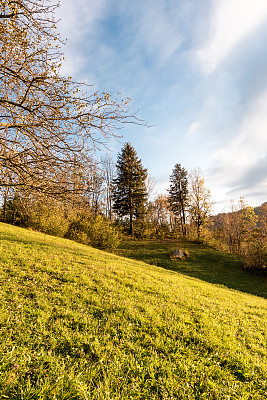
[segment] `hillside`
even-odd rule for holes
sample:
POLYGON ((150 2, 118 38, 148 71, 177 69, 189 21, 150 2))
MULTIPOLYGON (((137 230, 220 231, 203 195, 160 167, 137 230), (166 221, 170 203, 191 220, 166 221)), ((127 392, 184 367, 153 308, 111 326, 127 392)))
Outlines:
POLYGON ((154 265, 156 265, 168 270, 172 270, 207 282, 223 285, 229 288, 260 296, 267 299, 267 277, 255 274, 250 274, 242 269, 243 260, 240 256, 219 251, 211 247, 188 241, 179 241, 172 239, 166 240, 148 240, 126 241, 121 244, 117 252, 120 255, 154 265), (173 261, 169 259, 168 254, 177 247, 185 248, 190 254, 190 258, 185 260, 173 261))
MULTIPOLYGON (((0 300, 0 344, 1 348, 0 381, 0 399, 102 399, 169 399, 264 399, 267 395, 267 346, 266 341, 267 299, 200 280, 178 272, 109 254, 66 240, 0 224, 0 279, 1 285, 0 300)), ((189 251, 194 260, 194 251, 193 246, 189 251)))
MULTIPOLYGON (((266 218, 266 212, 267 202, 265 202, 259 206, 253 208, 253 209, 255 213, 258 218, 258 222, 257 220, 258 225, 260 225, 264 217, 265 220, 266 218)), ((214 227, 217 228, 220 226, 222 221, 225 216, 229 214, 235 213, 238 211, 232 211, 232 212, 225 213, 227 212, 218 213, 217 215, 212 216, 212 219, 214 227)))
POLYGON ((259 206, 254 208, 254 210, 255 214, 259 216, 259 218, 260 218, 267 206, 267 202, 265 202, 259 206))

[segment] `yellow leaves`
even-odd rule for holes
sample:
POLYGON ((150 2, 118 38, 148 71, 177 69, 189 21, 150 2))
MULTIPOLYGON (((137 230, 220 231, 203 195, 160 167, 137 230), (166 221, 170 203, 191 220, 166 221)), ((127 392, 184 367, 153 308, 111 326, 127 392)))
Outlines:
POLYGON ((106 92, 104 92, 104 99, 107 101, 111 100, 110 99, 110 94, 106 92))
MULTIPOLYGON (((89 148, 100 143, 108 138, 117 137, 113 130, 127 118, 125 106, 130 99, 113 100, 106 89, 102 92, 93 91, 89 85, 73 82, 71 77, 61 77, 59 73, 62 63, 65 59, 58 49, 60 39, 58 33, 51 31, 57 27, 53 15, 54 6, 43 5, 49 3, 42 0, 22 1, 26 8, 21 10, 19 1, 12 2, 19 11, 14 18, 0 19, 0 78, 3 83, 0 106, 4 121, 10 121, 8 126, 1 125, 2 129, 7 131, 10 136, 10 142, 5 143, 5 150, 9 152, 12 141, 27 154, 31 154, 32 159, 31 164, 27 165, 27 160, 23 165, 25 176, 17 177, 27 181, 26 174, 33 168, 46 170, 48 166, 44 164, 42 159, 38 159, 38 153, 51 156, 51 166, 56 168, 59 156, 71 158, 73 154, 77 155, 81 148, 77 143, 81 143, 89 148)), ((4 12, 8 12, 7 1, 0 1, 4 12)), ((44 178, 41 174, 35 182, 37 186, 41 185, 44 178)), ((10 170, 14 167, 10 164, 10 170)))

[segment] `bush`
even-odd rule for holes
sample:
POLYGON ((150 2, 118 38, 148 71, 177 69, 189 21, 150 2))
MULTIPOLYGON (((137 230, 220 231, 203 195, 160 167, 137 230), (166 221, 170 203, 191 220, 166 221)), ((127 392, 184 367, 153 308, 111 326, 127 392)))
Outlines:
POLYGON ((104 250, 108 249, 111 250, 117 248, 121 240, 119 230, 114 227, 109 221, 100 215, 92 216, 88 210, 78 211, 72 208, 65 202, 58 199, 53 199, 44 195, 40 195, 20 197, 15 195, 13 199, 7 202, 2 220, 6 222, 40 231, 51 235, 68 238, 84 244, 93 246, 104 250))
POLYGON ((267 272, 267 246, 266 242, 261 241, 257 241, 252 243, 248 246, 247 252, 246 250, 245 261, 243 267, 246 271, 253 272, 261 274, 266 274, 267 272))
POLYGON ((14 225, 21 226, 28 226, 29 222, 29 217, 25 209, 25 204, 24 206, 23 202, 19 196, 15 195, 13 198, 8 201, 5 205, 5 211, 3 206, 1 213, 1 221, 14 225))
POLYGON ((89 217, 85 215, 79 215, 70 225, 69 229, 66 236, 71 239, 84 244, 89 244, 100 249, 107 250, 107 249, 111 250, 117 248, 121 240, 118 230, 114 228, 111 223, 101 216, 89 217))
POLYGON ((36 198, 20 197, 16 194, 13 199, 6 204, 5 216, 1 219, 5 222, 15 225, 30 228, 52 235, 63 237, 68 230, 69 224, 63 205, 58 201, 40 195, 36 198))
POLYGON ((120 236, 117 230, 112 226, 110 222, 106 220, 99 215, 92 220, 90 222, 88 229, 88 235, 90 239, 90 242, 93 246, 104 250, 109 249, 113 249, 117 248, 120 242, 120 236))
POLYGON ((32 207, 28 207, 28 226, 34 229, 47 234, 56 236, 60 237, 64 237, 69 227, 69 221, 66 216, 64 208, 61 203, 51 199, 43 198, 42 201, 37 201, 30 206, 32 207))
POLYGON ((59 212, 59 210, 53 210, 50 212, 43 212, 38 215, 31 221, 30 225, 32 228, 50 235, 52 235, 60 237, 64 237, 67 231, 68 231, 69 223, 67 219, 65 217, 63 213, 59 212))

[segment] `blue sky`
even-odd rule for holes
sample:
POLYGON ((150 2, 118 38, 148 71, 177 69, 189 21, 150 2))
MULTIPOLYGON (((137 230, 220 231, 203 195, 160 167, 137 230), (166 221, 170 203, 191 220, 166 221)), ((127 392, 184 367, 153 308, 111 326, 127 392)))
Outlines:
MULTIPOLYGON (((237 200, 243 195, 249 204, 255 206, 267 200, 267 0, 63 0, 57 16, 61 19, 59 28, 63 38, 68 38, 64 49, 66 60, 63 66, 63 72, 77 80, 81 80, 94 85, 96 90, 106 89, 115 96, 117 92, 132 99, 131 112, 139 110, 138 116, 153 126, 149 128, 134 125, 124 128, 122 142, 129 141, 135 148, 144 165, 156 181, 155 191, 162 193, 168 188, 170 175, 175 164, 179 163, 189 171, 196 167, 201 169, 211 193, 215 212, 226 211, 230 200, 237 200)), ((122 143, 112 143, 111 147, 115 161, 122 143)))

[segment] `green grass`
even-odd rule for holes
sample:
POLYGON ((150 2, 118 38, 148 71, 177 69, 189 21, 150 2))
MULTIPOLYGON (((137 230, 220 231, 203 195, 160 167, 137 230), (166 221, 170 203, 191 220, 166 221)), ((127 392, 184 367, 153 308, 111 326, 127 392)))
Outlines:
MULTIPOLYGON (((261 400, 267 398, 267 346, 266 341, 267 299, 205 282, 170 269, 155 267, 136 261, 109 254, 69 241, 0 224, 0 288, 0 399, 102 399, 143 399, 169 400, 174 399, 242 399, 261 400)), ((201 246, 189 249, 191 257, 201 258, 201 246)))
POLYGON ((241 257, 231 254, 224 253, 207 246, 188 241, 168 240, 144 240, 140 241, 126 241, 121 244, 117 253, 123 256, 141 261, 150 264, 159 266, 168 270, 172 270, 208 282, 226 286, 226 287, 267 298, 267 277, 250 274, 242 269, 242 261, 241 257), (189 251, 190 255, 190 259, 176 260, 170 260, 169 255, 170 252, 176 248, 180 248, 189 251))

